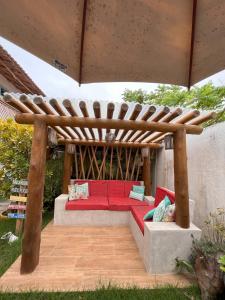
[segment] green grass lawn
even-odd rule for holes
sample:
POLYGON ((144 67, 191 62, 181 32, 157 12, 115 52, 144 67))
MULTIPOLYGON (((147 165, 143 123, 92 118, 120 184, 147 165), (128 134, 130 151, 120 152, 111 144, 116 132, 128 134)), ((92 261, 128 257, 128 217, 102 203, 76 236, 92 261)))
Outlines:
POLYGON ((148 299, 165 300, 200 299, 200 296, 198 288, 193 286, 189 288, 181 289, 170 287, 151 289, 140 289, 136 288, 122 289, 114 287, 102 288, 95 291, 73 292, 56 292, 52 293, 44 292, 13 293, 0 293, 0 300, 9 299, 27 299, 31 300, 36 299, 46 300, 48 299, 52 300, 65 299, 90 300, 112 300, 116 299, 121 300, 146 300, 148 299))
MULTIPOLYGON (((21 252, 21 238, 20 238, 12 244, 10 246, 6 240, 0 240, 0 278, 4 273, 20 254, 21 252)), ((15 226, 16 220, 14 219, 0 219, 0 237, 5 233, 9 232, 10 231, 14 233, 15 231, 15 226)), ((43 214, 43 223, 42 227, 46 226, 53 216, 53 212, 48 212, 43 214)))

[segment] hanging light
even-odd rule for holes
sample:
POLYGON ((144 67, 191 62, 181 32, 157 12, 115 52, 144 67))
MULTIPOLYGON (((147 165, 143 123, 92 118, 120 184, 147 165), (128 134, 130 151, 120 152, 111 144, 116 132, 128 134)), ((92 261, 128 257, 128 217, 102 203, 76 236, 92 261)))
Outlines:
POLYGON ((76 153, 75 152, 75 149, 76 145, 74 144, 68 144, 67 147, 67 153, 72 154, 76 153))
POLYGON ((48 128, 48 143, 49 147, 51 147, 52 148, 58 144, 57 135, 55 130, 51 128, 48 128))
POLYGON ((166 135, 164 139, 165 149, 166 150, 172 149, 174 148, 173 141, 173 135, 171 134, 167 135, 166 135))
POLYGON ((143 157, 148 157, 149 153, 149 148, 146 147, 141 149, 142 157, 145 158, 143 157))
POLYGON ((114 141, 115 141, 115 137, 114 133, 108 132, 110 133, 106 133, 105 138, 106 142, 111 143, 114 141))

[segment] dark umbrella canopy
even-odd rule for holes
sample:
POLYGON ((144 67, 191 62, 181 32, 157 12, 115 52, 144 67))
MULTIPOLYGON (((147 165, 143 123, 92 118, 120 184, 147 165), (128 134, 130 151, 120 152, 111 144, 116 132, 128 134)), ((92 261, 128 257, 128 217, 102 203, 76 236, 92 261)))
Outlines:
POLYGON ((7 0, 0 0, 1 13, 0 18, 0 34, 15 43, 41 58, 47 62, 63 70, 70 76, 80 83, 101 82, 157 82, 189 86, 225 68, 225 0, 104 0, 7 0))

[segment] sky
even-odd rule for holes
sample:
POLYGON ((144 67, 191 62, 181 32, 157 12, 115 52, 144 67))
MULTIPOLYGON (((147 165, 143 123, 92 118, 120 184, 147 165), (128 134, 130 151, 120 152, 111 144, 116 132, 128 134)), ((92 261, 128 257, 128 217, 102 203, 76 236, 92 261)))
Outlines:
MULTIPOLYGON (((152 91, 156 88, 158 84, 152 83, 133 83, 129 82, 119 83, 101 83, 83 84, 79 87, 78 83, 71 78, 37 57, 12 43, 0 36, 0 44, 17 62, 31 78, 42 91, 49 97, 67 98, 99 100, 122 101, 122 94, 126 88, 131 90, 142 89, 148 91, 152 91)), ((198 83, 199 86, 211 81, 217 86, 225 84, 225 70, 224 70, 198 83)))

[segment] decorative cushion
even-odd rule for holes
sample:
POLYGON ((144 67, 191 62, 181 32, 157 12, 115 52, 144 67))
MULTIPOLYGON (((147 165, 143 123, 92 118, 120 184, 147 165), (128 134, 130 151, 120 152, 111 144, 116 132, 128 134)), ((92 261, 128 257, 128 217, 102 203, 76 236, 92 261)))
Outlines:
POLYGON ((154 214, 155 210, 155 208, 152 209, 147 212, 148 213, 144 215, 143 220, 146 220, 144 221, 149 220, 153 219, 154 214))
POLYGON ((145 187, 146 186, 139 186, 133 185, 133 190, 136 194, 137 193, 144 195, 145 187))
POLYGON ((170 199, 166 196, 165 195, 164 201, 163 199, 160 203, 155 209, 153 217, 153 222, 160 222, 162 221, 167 205, 168 207, 171 203, 170 199))
POLYGON ((175 204, 171 204, 173 205, 168 205, 165 210, 164 215, 162 221, 165 222, 173 222, 175 219, 175 204))
POLYGON ((69 196, 68 200, 70 201, 76 199, 76 185, 68 185, 68 190, 69 196))
POLYGON ((133 191, 130 191, 129 198, 134 199, 141 201, 145 200, 144 199, 144 194, 137 193, 133 191))
POLYGON ((87 199, 89 195, 88 184, 89 183, 83 183, 85 184, 77 185, 76 186, 76 198, 74 199, 87 199))
POLYGON ((139 186, 140 184, 140 182, 138 181, 123 181, 124 183, 124 197, 129 197, 130 191, 132 190, 133 186, 134 185, 139 186))

